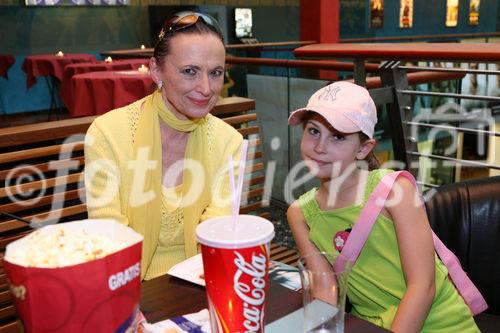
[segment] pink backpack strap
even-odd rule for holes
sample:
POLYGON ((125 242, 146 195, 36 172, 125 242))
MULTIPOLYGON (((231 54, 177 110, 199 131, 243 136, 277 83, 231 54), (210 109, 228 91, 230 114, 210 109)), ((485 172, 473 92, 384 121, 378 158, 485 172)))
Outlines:
POLYGON ((406 171, 399 171, 390 173, 383 177, 368 199, 350 233, 341 253, 335 263, 335 269, 342 272, 347 262, 355 263, 368 237, 377 218, 384 206, 387 198, 397 177, 402 175, 409 179, 414 183, 415 183, 413 176, 406 171))
MULTIPOLYGON (((416 187, 416 183, 414 178, 408 171, 397 171, 384 176, 370 196, 359 216, 340 254, 335 263, 335 270, 342 272, 347 262, 355 263, 367 239, 378 216, 383 208, 394 183, 399 176, 405 177, 416 187)), ((473 314, 477 314, 487 309, 487 303, 473 283, 462 268, 458 259, 441 241, 432 231, 432 233, 435 249, 442 261, 445 265, 454 284, 473 314)))
POLYGON ((484 298, 480 292, 464 271, 458 259, 442 242, 433 231, 432 234, 435 248, 440 258, 447 268, 451 279, 462 297, 474 315, 478 314, 486 310, 488 306, 484 298))

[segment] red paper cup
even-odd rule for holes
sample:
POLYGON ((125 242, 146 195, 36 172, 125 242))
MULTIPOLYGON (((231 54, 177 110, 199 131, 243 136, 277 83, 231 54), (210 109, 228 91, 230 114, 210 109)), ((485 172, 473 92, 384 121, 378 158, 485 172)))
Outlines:
MULTIPOLYGON (((59 268, 44 268, 26 267, 4 260, 4 265, 17 311, 26 332, 123 332, 134 331, 136 315, 139 310, 140 294, 140 269, 142 236, 131 229, 111 220, 84 220, 49 226, 43 228, 85 229, 87 233, 105 235, 119 244, 128 244, 124 249, 93 261, 59 268)), ((26 237, 7 245, 6 258, 9 251, 26 246, 26 237)))
POLYGON ((269 246, 274 234, 274 225, 267 220, 257 216, 247 215, 240 215, 234 226, 232 216, 217 217, 205 221, 198 225, 196 232, 197 238, 201 245, 207 296, 209 308, 212 333, 259 332, 264 332, 264 319, 268 285, 269 246))

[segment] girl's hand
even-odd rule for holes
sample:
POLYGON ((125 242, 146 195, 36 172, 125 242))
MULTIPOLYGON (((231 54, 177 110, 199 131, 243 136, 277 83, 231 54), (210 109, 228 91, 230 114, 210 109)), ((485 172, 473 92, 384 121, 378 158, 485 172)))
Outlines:
MULTIPOLYGON (((320 255, 311 255, 320 251, 318 249, 309 239, 309 228, 297 202, 295 202, 288 208, 287 215, 287 219, 301 256, 304 257, 308 257, 306 262, 308 267, 309 268, 314 271, 327 272, 331 271, 333 274, 333 268, 329 261, 324 257, 320 255)), ((322 275, 313 275, 309 276, 312 285, 314 285, 313 292, 314 299, 319 299, 329 304, 336 305, 338 296, 335 291, 337 291, 337 282, 333 275, 326 274, 322 275)))
POLYGON ((298 201, 296 201, 290 205, 287 211, 287 220, 291 230, 301 256, 318 251, 316 247, 309 239, 309 228, 303 215, 300 209, 298 201))

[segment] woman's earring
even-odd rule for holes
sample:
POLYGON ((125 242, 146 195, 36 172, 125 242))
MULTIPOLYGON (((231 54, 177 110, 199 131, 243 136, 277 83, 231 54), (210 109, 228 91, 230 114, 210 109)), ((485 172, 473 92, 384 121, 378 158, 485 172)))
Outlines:
POLYGON ((163 86, 163 80, 159 80, 157 84, 159 90, 160 89, 161 90, 163 86))

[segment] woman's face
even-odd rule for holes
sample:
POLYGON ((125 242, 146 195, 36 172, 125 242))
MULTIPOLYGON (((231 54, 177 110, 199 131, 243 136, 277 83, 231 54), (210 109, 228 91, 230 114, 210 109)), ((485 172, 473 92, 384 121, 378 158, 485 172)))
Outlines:
POLYGON ((165 57, 162 68, 156 65, 155 74, 159 80, 163 80, 162 94, 167 107, 180 119, 203 118, 215 106, 223 85, 225 58, 225 49, 221 40, 213 34, 206 34, 178 34, 170 40, 170 53, 165 57))

